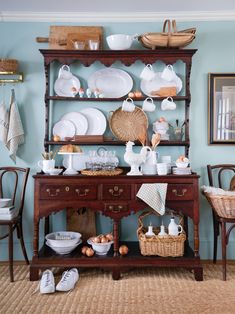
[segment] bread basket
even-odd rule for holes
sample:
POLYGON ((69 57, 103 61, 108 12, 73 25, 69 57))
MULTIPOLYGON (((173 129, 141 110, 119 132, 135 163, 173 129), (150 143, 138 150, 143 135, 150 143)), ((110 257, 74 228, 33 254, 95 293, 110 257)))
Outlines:
POLYGON ((18 68, 18 61, 14 59, 0 59, 0 72, 13 72, 13 73, 17 72, 18 68))
POLYGON ((163 31, 162 32, 150 33, 146 33, 139 36, 138 39, 142 44, 145 47, 150 49, 163 48, 179 48, 184 47, 191 43, 194 39, 195 38, 196 28, 191 28, 180 31, 177 31, 176 22, 174 19, 172 22, 172 26, 173 32, 171 29, 171 23, 169 19, 164 21, 163 27, 163 31))

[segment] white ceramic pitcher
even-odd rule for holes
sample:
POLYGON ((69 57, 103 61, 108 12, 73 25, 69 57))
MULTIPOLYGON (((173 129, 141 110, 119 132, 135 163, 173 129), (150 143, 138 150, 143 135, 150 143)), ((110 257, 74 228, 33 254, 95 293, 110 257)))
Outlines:
POLYGON ((157 153, 155 151, 151 150, 151 148, 147 146, 147 155, 146 160, 141 166, 141 170, 142 174, 150 175, 154 175, 157 174, 157 153))

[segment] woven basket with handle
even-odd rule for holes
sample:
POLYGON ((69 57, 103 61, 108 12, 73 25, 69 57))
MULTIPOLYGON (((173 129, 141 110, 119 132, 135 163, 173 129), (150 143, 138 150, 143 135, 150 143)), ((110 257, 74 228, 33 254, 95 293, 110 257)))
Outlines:
MULTIPOLYGON (((143 223, 143 218, 149 215, 156 214, 152 211, 145 211, 140 215, 138 219, 138 223, 137 236, 139 240, 140 251, 142 255, 155 255, 163 257, 172 257, 183 256, 184 252, 184 243, 186 239, 186 235, 184 231, 177 236, 173 236, 169 235, 165 236, 158 236, 160 229, 158 228, 153 228, 153 231, 156 235, 149 237, 146 236, 147 229, 143 223)), ((180 224, 183 225, 183 217, 180 217, 180 224)))
POLYGON ((0 72, 11 72, 15 73, 18 69, 18 61, 14 59, 0 59, 0 72))
POLYGON ((162 32, 150 33, 146 33, 142 35, 139 36, 138 39, 142 44, 144 47, 152 49, 161 48, 179 48, 184 47, 191 43, 194 39, 195 38, 196 28, 191 28, 180 31, 177 31, 176 22, 174 19, 172 22, 172 30, 171 27, 171 23, 169 19, 164 21, 163 27, 163 31, 162 32))
POLYGON ((203 194, 207 199, 210 204, 219 217, 226 218, 235 218, 235 196, 223 195, 214 195, 210 193, 203 192, 203 194))

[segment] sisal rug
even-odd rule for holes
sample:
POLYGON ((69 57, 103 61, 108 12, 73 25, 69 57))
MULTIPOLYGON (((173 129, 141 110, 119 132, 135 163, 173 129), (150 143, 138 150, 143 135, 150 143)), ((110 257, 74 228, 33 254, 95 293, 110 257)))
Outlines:
MULTIPOLYGON (((29 276, 28 267, 22 265, 14 266, 15 283, 9 283, 8 266, 0 266, 0 313, 5 314, 9 313, 50 314, 73 314, 71 313, 86 314, 92 313, 96 314, 155 313, 166 314, 175 313, 179 314, 186 313, 207 313, 220 314, 235 313, 235 265, 228 265, 228 277, 226 282, 222 281, 222 277, 221 266, 208 265, 204 265, 204 282, 196 282, 192 273, 183 269, 149 269, 133 270, 122 274, 122 278, 118 281, 113 281, 110 273, 99 270, 84 270, 80 271, 80 278, 74 290, 69 293, 58 292, 48 295, 40 295, 39 291, 33 294, 38 285, 38 282, 29 282, 29 276)), ((60 276, 56 276, 56 282, 60 280, 60 276)))

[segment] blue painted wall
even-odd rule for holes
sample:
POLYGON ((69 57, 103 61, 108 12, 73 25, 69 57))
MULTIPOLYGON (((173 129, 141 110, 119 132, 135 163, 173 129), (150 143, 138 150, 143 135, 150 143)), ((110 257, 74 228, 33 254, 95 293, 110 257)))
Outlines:
MULTIPOLYGON (((36 36, 48 36, 50 23, 26 23, 0 22, 0 36, 1 40, 0 51, 0 57, 17 58, 20 62, 20 69, 25 75, 24 83, 15 85, 16 97, 25 131, 25 144, 21 146, 18 152, 17 166, 30 167, 31 173, 28 184, 24 215, 24 226, 25 240, 29 256, 32 257, 33 221, 33 183, 32 175, 38 170, 37 163, 43 150, 44 126, 44 91, 45 85, 43 63, 43 59, 38 49, 47 48, 47 44, 39 44, 34 41, 36 36)), ((234 34, 235 22, 193 22, 191 23, 179 23, 179 28, 197 27, 197 36, 195 40, 188 48, 194 48, 199 50, 194 57, 191 75, 191 88, 192 98, 190 116, 190 136, 191 140, 190 157, 192 168, 201 176, 200 185, 207 184, 206 165, 218 163, 234 163, 234 146, 207 146, 207 104, 208 95, 207 78, 209 72, 235 72, 234 60, 235 50, 234 34)), ((212 222, 210 209, 206 201, 202 197, 200 212, 201 216, 200 229, 200 254, 203 259, 212 259, 212 222)), ((103 24, 105 36, 114 33, 139 34, 150 31, 160 31, 162 23, 119 23, 109 24, 103 24)), ((110 105, 106 103, 102 104, 89 103, 83 104, 79 103, 71 105, 58 106, 55 119, 59 119, 63 112, 75 105, 78 110, 86 106, 96 107, 100 106, 107 115, 109 110, 119 107, 119 102, 110 105)), ((122 224, 122 238, 129 240, 136 238, 137 218, 132 216, 125 219, 122 224)), ((13 165, 6 148, 0 142, 0 166, 13 165)), ((59 230, 65 227, 65 214, 61 212, 53 217, 55 229, 59 230)), ((110 220, 99 216, 97 220, 99 231, 109 231, 111 227, 110 220)), ((4 99, 8 105, 12 86, 8 85, 0 88, 0 102, 4 99)), ((175 159, 180 152, 180 148, 159 148, 159 154, 171 154, 175 159)), ((7 259, 7 242, 0 241, 0 260, 7 259)), ((126 70, 137 78, 143 66, 138 64, 134 66, 126 70)), ((86 69, 80 68, 76 74, 85 80, 94 69, 86 69)), ((22 260, 22 253, 15 237, 14 249, 15 259, 22 260)), ((232 248, 234 244, 234 234, 232 234, 228 250, 228 257, 234 260, 235 254, 232 248)), ((158 102, 157 110, 150 119, 150 123, 162 115, 158 102)), ((120 146, 117 150, 117 154, 122 161, 124 148, 120 146)), ((161 69, 162 64, 154 64, 156 72, 161 69)), ((137 42, 133 48, 141 48, 137 42)), ((180 71, 178 63, 175 68, 180 71)), ((91 149, 86 146, 85 150, 91 149)))

